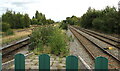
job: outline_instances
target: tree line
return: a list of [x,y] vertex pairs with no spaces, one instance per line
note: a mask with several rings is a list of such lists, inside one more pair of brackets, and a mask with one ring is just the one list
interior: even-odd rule
[[97,10],[93,9],[90,7],[88,9],[86,13],[82,16],[79,18],[74,16],[70,17],[67,17],[66,20],[64,20],[61,22],[65,24],[64,25],[68,24],[75,25],[75,24],[80,25],[80,27],[86,28],[89,29],[93,29],[101,32],[108,33],[115,33],[120,34],[119,27],[120,29],[120,11],[117,11],[115,7],[111,7],[107,6],[105,9],[101,10]]
[[28,14],[22,14],[19,12],[17,13],[14,11],[7,10],[6,13],[2,14],[2,23],[0,23],[1,27],[2,26],[1,30],[2,28],[2,32],[5,32],[10,29],[16,29],[23,28],[21,29],[30,27],[30,25],[40,25],[53,24],[54,22],[54,21],[50,19],[46,19],[45,15],[41,13],[40,14],[37,10],[34,17],[33,15],[33,17],[31,20]]
[[[9,11],[9,10],[4,14],[2,16],[2,23],[3,23],[10,26],[10,28],[14,29],[23,28],[29,27],[30,23],[30,19],[28,15],[29,14],[20,14],[20,12],[16,13],[17,12]],[[5,27],[4,24],[3,27]]]
[[[71,17],[67,17],[65,21],[64,19],[61,23],[60,21],[61,25],[60,27],[64,28],[62,29],[67,29],[67,24],[74,25],[79,25],[84,28],[90,29],[94,29],[102,32],[109,33],[119,33],[120,35],[120,31],[118,31],[120,27],[120,11],[117,11],[115,7],[111,7],[107,6],[105,9],[101,10],[97,10],[93,9],[90,7],[88,8],[87,12],[80,17],[73,16]],[[28,14],[20,14],[20,12],[16,13],[17,12],[9,11],[9,10],[4,14],[2,16],[2,24],[0,24],[1,25],[3,26],[2,31],[6,31],[9,28],[13,29],[24,28],[29,27],[31,25],[42,25],[53,24],[54,22],[54,21],[50,19],[46,19],[45,15],[37,11],[36,12],[34,16],[33,15],[32,19],[30,19]]]
[[32,25],[40,25],[53,24],[54,22],[54,21],[50,19],[46,19],[45,15],[41,13],[40,13],[37,11],[36,10],[35,16],[32,17],[31,22]]
[[82,16],[80,21],[80,25],[85,28],[98,30],[106,33],[120,33],[118,30],[120,28],[120,24],[119,20],[120,14],[119,16],[118,12],[115,7],[108,7],[108,5],[105,9],[101,10],[97,10],[89,8],[87,12]]

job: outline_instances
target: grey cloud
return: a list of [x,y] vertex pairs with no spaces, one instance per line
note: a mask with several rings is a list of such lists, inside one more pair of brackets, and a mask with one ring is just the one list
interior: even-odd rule
[[24,1],[19,2],[17,1],[12,2],[10,3],[17,6],[21,6],[22,4],[22,6],[27,4],[36,3],[40,0],[26,0]]
[[10,4],[18,6],[24,6],[22,5],[33,3],[31,2],[13,2]]

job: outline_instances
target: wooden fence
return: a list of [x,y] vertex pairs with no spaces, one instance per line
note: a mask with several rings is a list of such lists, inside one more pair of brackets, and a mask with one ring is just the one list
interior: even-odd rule
[[[43,55],[39,55],[39,71],[50,71],[50,56],[46,54],[41,54]],[[66,71],[78,71],[78,57],[71,55],[72,56],[67,56],[66,59]],[[108,59],[104,57],[97,57],[95,60],[95,71],[108,71]],[[25,56],[22,54],[18,54],[16,55],[15,56],[15,62],[14,60],[15,68],[14,67],[15,71],[25,71]],[[0,54],[0,69],[2,69],[1,65],[2,63],[2,58]]]

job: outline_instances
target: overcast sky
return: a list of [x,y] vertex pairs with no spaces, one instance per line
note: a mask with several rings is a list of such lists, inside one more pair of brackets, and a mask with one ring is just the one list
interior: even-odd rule
[[70,16],[74,15],[78,17],[82,16],[87,10],[89,6],[90,7],[94,8],[98,10],[103,9],[107,6],[111,6],[111,7],[113,6],[117,8],[118,8],[118,1],[120,1],[120,0],[0,0],[0,15],[1,15],[6,12],[6,9],[12,10],[18,12],[24,13],[28,13],[31,18],[32,18],[32,17],[35,13],[36,10],[39,10],[37,11],[44,13],[42,14],[46,14],[45,15],[48,20],[50,18],[56,21],[64,20],[67,17],[72,17]]

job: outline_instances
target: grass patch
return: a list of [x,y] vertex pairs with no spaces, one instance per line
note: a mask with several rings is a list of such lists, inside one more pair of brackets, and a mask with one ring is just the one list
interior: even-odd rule
[[[50,52],[51,48],[46,46],[45,46],[42,48],[37,48],[32,51],[36,54],[34,55],[38,55],[43,53],[50,54],[51,50]],[[47,48],[47,49],[46,50],[46,48]]]
[[13,38],[9,38],[4,40],[1,41],[3,42],[0,42],[1,45],[7,44],[13,41],[17,41],[23,38],[27,37],[27,35],[25,36],[17,37]]
[[0,39],[1,40],[3,41],[1,43],[0,41],[0,45],[2,45],[10,43],[10,42],[19,40],[26,37],[31,34],[32,31],[23,31],[21,32],[14,32],[14,34],[12,35],[6,36],[2,36]]

